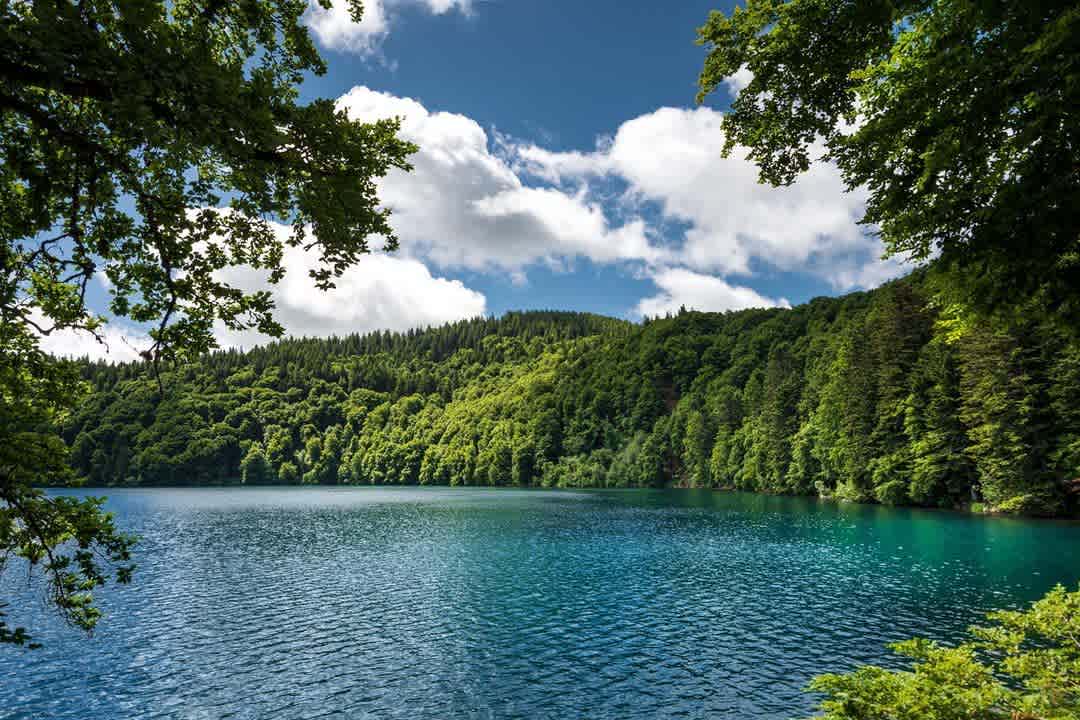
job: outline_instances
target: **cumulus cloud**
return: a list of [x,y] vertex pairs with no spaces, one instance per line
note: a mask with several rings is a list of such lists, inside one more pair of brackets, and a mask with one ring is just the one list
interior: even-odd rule
[[[140,351],[149,348],[152,342],[145,332],[114,320],[105,325],[96,332],[97,336],[87,331],[68,328],[54,330],[48,334],[39,336],[39,345],[41,349],[57,357],[74,358],[88,357],[92,360],[105,360],[113,362],[125,362],[138,360]],[[38,309],[30,313],[30,319],[43,328],[48,328],[53,325]]]
[[472,7],[472,0],[420,0],[421,4],[426,5],[430,11],[436,14],[443,14],[451,10],[457,9],[466,14],[470,12]]
[[353,21],[349,12],[348,3],[344,0],[334,0],[330,8],[324,8],[314,0],[309,0],[309,6],[305,16],[305,21],[319,43],[329,49],[360,54],[370,54],[375,52],[390,30],[393,12],[396,6],[412,5],[425,9],[433,14],[440,15],[456,9],[466,14],[471,11],[471,0],[364,0],[362,17],[359,23]]
[[650,243],[643,220],[633,217],[617,227],[609,220],[602,205],[583,192],[554,187],[528,187],[506,160],[494,151],[488,134],[475,120],[456,113],[432,112],[416,101],[356,86],[337,102],[352,118],[366,121],[389,117],[402,117],[401,136],[417,143],[421,150],[412,158],[413,172],[393,171],[379,183],[380,200],[393,210],[391,221],[407,252],[425,257],[439,266],[517,272],[536,261],[557,265],[580,256],[603,262],[634,260],[653,262],[663,259],[664,251]]
[[881,258],[879,252],[878,256],[836,264],[829,276],[830,282],[836,290],[870,289],[901,276],[910,271],[912,266],[906,260],[897,257]]
[[880,256],[880,245],[856,224],[864,212],[865,192],[847,192],[837,167],[818,161],[790,187],[775,188],[757,183],[758,170],[744,149],[737,149],[727,158],[721,157],[724,138],[721,113],[703,106],[695,109],[663,108],[625,122],[611,139],[602,142],[594,152],[552,152],[534,145],[521,145],[512,149],[519,169],[549,183],[585,182],[605,176],[621,177],[629,186],[629,197],[657,202],[663,214],[688,225],[679,250],[670,260],[703,272],[750,275],[760,262],[781,270],[809,270],[838,285],[858,275],[862,265]]
[[746,65],[742,65],[736,73],[724,79],[723,83],[731,96],[735,97],[744,89],[748,87],[753,78],[753,74]]
[[314,2],[310,2],[305,21],[312,33],[320,44],[330,49],[362,54],[372,53],[390,29],[383,5],[379,0],[365,3],[363,14],[359,23],[353,21],[346,3],[339,0],[329,8],[325,8]]
[[[741,149],[723,158],[722,114],[709,108],[662,108],[625,122],[588,152],[556,152],[489,132],[467,115],[430,110],[417,100],[356,87],[338,99],[338,106],[358,121],[400,116],[402,136],[418,144],[412,172],[393,171],[379,182],[380,200],[394,212],[390,220],[403,245],[399,255],[368,255],[339,279],[335,290],[316,291],[308,274],[317,257],[297,247],[285,252],[286,276],[278,286],[267,286],[265,272],[236,267],[222,273],[222,280],[249,291],[269,288],[277,307],[275,316],[291,336],[314,336],[421,327],[484,314],[487,304],[484,295],[443,274],[454,269],[503,273],[516,286],[527,286],[529,269],[539,263],[563,269],[579,258],[602,264],[624,264],[655,283],[658,292],[639,301],[632,312],[652,316],[677,311],[680,306],[712,311],[789,306],[787,298],[767,296],[734,279],[768,269],[809,274],[823,279],[838,291],[872,287],[903,273],[905,265],[897,259],[881,260],[881,243],[858,227],[865,200],[864,192],[847,193],[837,168],[819,161],[791,187],[773,188],[757,183],[757,168]],[[309,18],[318,34],[342,33],[337,43],[368,43],[389,28],[388,8],[404,1],[424,4],[431,13],[469,10],[462,0],[385,0],[367,3],[367,34],[341,24],[340,5]],[[150,342],[133,329],[118,325],[107,328],[111,359],[131,359]],[[86,334],[60,333],[44,341],[56,354],[101,356],[103,347]],[[221,345],[249,347],[267,339],[253,332],[239,333],[217,328]],[[728,83],[733,91],[748,80],[740,70]]]
[[[685,307],[714,311],[790,305],[784,297],[769,297],[731,278],[753,275],[763,267],[820,276],[838,290],[875,286],[905,271],[900,260],[881,260],[881,244],[858,227],[865,200],[863,192],[846,193],[837,168],[820,162],[790,187],[774,188],[758,184],[756,167],[741,150],[723,159],[722,114],[708,108],[663,108],[627,121],[589,152],[557,152],[494,135],[465,115],[430,110],[417,100],[356,87],[338,99],[338,106],[359,121],[400,116],[402,136],[419,144],[412,173],[393,171],[378,184],[381,201],[394,212],[390,220],[402,242],[401,255],[368,255],[339,279],[335,289],[324,293],[315,289],[308,274],[317,258],[299,247],[285,251],[286,278],[270,289],[277,307],[275,315],[291,336],[311,336],[421,327],[484,314],[487,304],[484,295],[440,274],[456,269],[504,273],[516,286],[528,285],[527,270],[538,262],[561,269],[580,257],[600,264],[627,264],[656,284],[657,294],[642,299],[633,310],[639,315],[661,315]],[[388,29],[387,8],[402,0],[367,2],[367,34],[343,32],[338,6],[308,18],[317,34],[343,33],[338,41],[366,43]],[[133,328],[114,324],[105,328],[110,360],[131,360],[150,340]],[[42,341],[50,351],[61,355],[102,357],[105,348],[85,333],[61,332]],[[249,291],[267,288],[265,272],[235,267],[222,273],[222,279]],[[218,340],[225,346],[249,347],[267,339],[253,332],[237,333],[218,327]],[[430,12],[468,11],[468,4],[459,0],[408,0],[424,4]],[[626,190],[613,200],[612,187]]]
[[[593,151],[556,152],[485,131],[476,121],[463,115],[429,110],[419,101],[357,87],[339,99],[339,106],[357,120],[402,117],[402,135],[420,145],[412,173],[394,172],[380,183],[380,197],[395,212],[391,220],[407,252],[437,267],[506,272],[519,284],[527,283],[527,268],[538,261],[558,268],[579,257],[598,263],[630,263],[655,280],[662,293],[643,300],[639,312],[662,312],[683,304],[712,309],[786,304],[787,300],[765,297],[730,280],[732,276],[751,276],[765,268],[818,276],[840,291],[874,286],[903,273],[905,265],[896,259],[883,261],[880,241],[859,226],[866,198],[863,191],[848,192],[836,166],[818,161],[790,187],[776,188],[758,183],[758,169],[742,148],[723,158],[722,113],[708,108],[662,108],[623,123],[613,135],[601,138]],[[612,201],[611,187],[626,187],[624,194]],[[732,88],[748,79],[736,73]]]
[[[324,292],[315,288],[307,272],[317,266],[317,253],[289,247],[284,254],[285,277],[276,285],[267,285],[265,272],[244,267],[227,269],[219,274],[221,279],[237,287],[251,291],[269,288],[276,306],[274,315],[288,336],[328,336],[388,329],[397,330],[440,325],[451,321],[484,315],[487,302],[483,294],[468,288],[459,281],[433,276],[427,267],[418,260],[377,253],[365,256],[336,280],[336,287]],[[217,339],[223,346],[248,348],[270,339],[253,331],[237,332],[218,326]]]
[[[318,265],[318,253],[298,247],[285,249],[282,261],[286,276],[274,286],[268,282],[268,272],[244,266],[228,268],[217,273],[218,280],[249,292],[269,290],[275,304],[274,317],[284,328],[286,336],[325,336],[385,330],[403,330],[441,325],[452,321],[480,316],[486,314],[486,299],[483,294],[467,287],[461,281],[434,276],[420,260],[380,253],[368,254],[338,278],[333,289],[323,291],[316,288],[308,272]],[[122,362],[139,360],[139,351],[150,348],[152,341],[145,331],[114,319],[98,330],[101,342],[89,332],[70,329],[59,330],[39,337],[42,349],[56,356]],[[273,339],[254,330],[234,331],[219,323],[215,327],[215,337],[221,347],[250,348]],[[40,326],[49,327],[50,323],[39,311],[30,316]],[[274,228],[284,241],[290,229],[275,223]],[[102,283],[108,285],[103,274]]]
[[784,298],[773,298],[765,296],[750,288],[731,284],[719,277],[699,273],[683,268],[666,268],[655,273],[651,278],[661,291],[656,295],[642,299],[634,309],[638,316],[658,316],[676,312],[682,307],[704,311],[716,312],[761,307],[790,307],[790,303]]

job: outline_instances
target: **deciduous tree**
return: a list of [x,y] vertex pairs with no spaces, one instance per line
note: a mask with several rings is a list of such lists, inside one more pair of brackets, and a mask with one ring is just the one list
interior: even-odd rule
[[[214,346],[213,325],[279,334],[268,291],[246,293],[222,280],[221,269],[242,265],[266,271],[271,282],[281,279],[284,248],[302,246],[320,259],[310,280],[325,289],[376,242],[389,249],[397,245],[385,209],[378,201],[375,182],[392,168],[406,169],[413,146],[397,137],[398,124],[393,118],[368,124],[351,120],[330,99],[300,103],[298,86],[306,74],[326,70],[302,22],[307,0],[34,0],[0,0],[0,348],[0,441],[5,456],[0,464],[0,557],[13,553],[46,570],[55,606],[74,624],[90,630],[98,617],[89,592],[104,581],[105,571],[92,559],[97,548],[119,563],[118,579],[127,580],[130,541],[117,533],[96,502],[47,497],[31,486],[63,482],[64,446],[41,429],[36,413],[55,420],[79,395],[79,382],[68,366],[39,352],[38,337],[70,328],[99,332],[103,321],[86,304],[87,287],[99,275],[108,279],[111,314],[149,326],[150,343],[142,355],[155,366],[201,354]],[[215,435],[190,439],[190,462],[217,451]],[[72,556],[56,555],[58,546],[72,539],[80,549]],[[4,632],[0,640],[23,640],[26,633]],[[353,0],[350,11],[358,20],[362,4]],[[185,458],[164,458],[183,471]],[[271,219],[291,229],[280,235]]]
[[1076,231],[1075,211],[1080,203],[1080,165],[1076,162],[1080,129],[1080,8],[1072,0],[983,2],[964,0],[749,0],[729,13],[713,12],[698,34],[709,50],[700,79],[700,100],[735,75],[748,80],[732,102],[723,124],[727,153],[745,146],[765,182],[788,185],[819,156],[836,163],[850,188],[865,187],[869,197],[863,221],[879,228],[889,253],[925,261],[940,253],[940,267],[949,270],[949,291],[968,307],[1011,315],[1037,308],[1057,314],[1075,328],[1080,320],[1080,236]]

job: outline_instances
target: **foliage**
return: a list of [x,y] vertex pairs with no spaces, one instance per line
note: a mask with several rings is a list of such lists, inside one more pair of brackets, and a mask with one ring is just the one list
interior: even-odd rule
[[919,718],[923,720],[965,720],[971,718],[1001,719],[1060,720],[1080,718],[1080,593],[1067,591],[1059,585],[1027,610],[990,613],[992,625],[970,628],[973,640],[951,648],[921,638],[893,644],[891,649],[914,662],[910,670],[892,671],[872,666],[862,667],[850,673],[822,675],[813,680],[809,689],[826,695],[820,706],[824,720],[886,720],[892,718]]
[[[0,151],[5,159],[0,185],[5,287],[18,289],[4,298],[4,322],[97,328],[83,300],[87,284],[98,272],[109,278],[112,314],[154,324],[151,360],[198,354],[212,346],[212,323],[277,332],[268,292],[247,295],[223,281],[218,271],[237,264],[267,270],[272,282],[280,278],[283,246],[303,246],[317,250],[322,261],[312,278],[323,288],[368,250],[368,237],[380,236],[394,246],[394,236],[375,194],[375,180],[394,167],[404,168],[413,146],[394,136],[399,124],[393,119],[367,124],[351,120],[328,99],[300,105],[296,86],[308,73],[326,70],[300,20],[308,4],[302,0],[268,0],[240,3],[188,0],[167,3],[144,0],[5,2],[0,6],[0,112]],[[278,237],[269,218],[276,218],[293,228],[287,239]]]
[[[103,321],[85,306],[87,286],[98,275],[108,278],[111,314],[151,326],[152,344],[143,355],[159,371],[167,361],[196,356],[213,347],[213,324],[278,333],[268,292],[246,293],[228,284],[220,271],[240,264],[264,271],[272,283],[281,279],[283,248],[303,246],[320,257],[311,281],[323,289],[369,249],[369,237],[392,249],[397,244],[376,194],[376,180],[394,167],[405,169],[413,146],[396,138],[397,121],[355,122],[328,100],[299,103],[297,86],[307,74],[326,70],[301,20],[307,0],[224,2],[217,0],[0,1],[0,345],[0,557],[18,556],[45,570],[53,604],[75,625],[88,631],[98,619],[89,594],[107,575],[95,557],[118,563],[117,579],[127,579],[129,538],[119,535],[97,501],[45,498],[33,485],[64,483],[68,475],[64,444],[51,432],[83,393],[77,373],[37,350],[40,336],[71,327],[98,333]],[[155,441],[174,448],[193,467],[211,458],[238,463],[237,439],[220,426],[196,442],[178,441],[175,429],[163,429]],[[124,478],[140,439],[111,447],[104,470]],[[167,468],[174,457],[142,455],[145,468]],[[25,642],[27,635],[2,626],[0,641]],[[279,236],[272,219],[292,228]],[[212,470],[204,480],[224,479]],[[362,8],[350,2],[354,19]]]
[[855,501],[954,507],[984,501],[992,511],[1057,515],[1075,510],[1076,447],[1075,410],[1077,341],[1052,324],[1029,323],[1006,330],[972,326],[960,334],[942,324],[919,274],[867,293],[820,299],[793,309],[752,310],[722,314],[688,312],[635,324],[576,313],[514,313],[401,334],[384,333],[319,340],[289,340],[244,352],[219,352],[167,375],[170,392],[159,398],[145,364],[86,364],[85,377],[96,390],[61,426],[76,469],[96,486],[263,482],[339,484],[408,484],[630,487],[679,485],[832,496]]
[[[3,554],[0,570],[10,556],[17,557],[44,571],[50,603],[70,625],[87,632],[92,631],[102,613],[94,604],[93,591],[104,585],[114,572],[117,583],[129,583],[134,567],[130,553],[135,538],[117,531],[111,514],[102,511],[103,498],[46,497],[39,489],[13,493],[3,490],[0,495],[5,504],[0,510],[0,544]],[[0,641],[22,645],[30,639],[27,631],[20,627],[10,629],[0,620]]]
[[713,12],[698,37],[710,49],[700,77],[700,100],[740,70],[753,76],[733,101],[723,123],[727,153],[742,145],[760,168],[762,181],[787,185],[819,155],[836,163],[850,188],[865,187],[869,195],[864,221],[878,227],[890,253],[924,260],[940,252],[939,268],[948,269],[948,294],[968,307],[1018,316],[1037,308],[1057,314],[1074,328],[1080,316],[1080,246],[1073,216],[1080,196],[1080,169],[1074,161],[1080,133],[1080,9],[1075,2],[975,2],[971,0],[750,0],[730,13]]
[[[47,497],[33,486],[60,482],[75,477],[67,462],[67,446],[50,428],[62,420],[70,402],[81,394],[82,384],[73,364],[57,362],[40,351],[32,338],[0,322],[0,573],[11,558],[19,558],[46,574],[48,598],[68,623],[89,632],[95,625],[100,613],[93,603],[93,591],[107,581],[112,565],[118,582],[128,582],[133,568],[129,553],[134,539],[116,531],[111,516],[102,512],[100,498]],[[4,603],[0,603],[0,642],[34,646],[26,628],[9,626],[5,620]]]

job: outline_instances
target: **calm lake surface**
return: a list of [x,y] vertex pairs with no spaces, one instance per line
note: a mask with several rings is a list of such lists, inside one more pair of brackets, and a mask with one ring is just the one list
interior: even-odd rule
[[1074,585],[1080,577],[1080,525],[970,517],[951,513],[836,505],[810,500],[692,491],[575,492],[414,488],[105,490],[119,525],[140,535],[135,583],[105,594],[106,617],[92,640],[59,625],[11,567],[0,594],[13,600],[13,621],[33,624],[46,648],[32,652],[0,647],[0,718],[106,718],[786,718],[808,714],[814,700],[800,691],[812,674],[891,660],[882,644],[922,633],[954,640],[986,610],[1032,601],[1058,582]]

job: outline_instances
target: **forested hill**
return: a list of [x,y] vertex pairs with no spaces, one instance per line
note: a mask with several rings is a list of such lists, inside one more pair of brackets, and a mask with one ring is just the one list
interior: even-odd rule
[[721,314],[690,312],[637,324],[585,314],[536,312],[465,321],[426,331],[279,342],[244,353],[223,351],[164,375],[164,396],[143,365],[85,365],[93,392],[62,428],[77,470],[93,485],[268,483],[598,486],[707,486],[767,492],[828,495],[859,501],[936,506],[980,505],[989,510],[1034,514],[1075,513],[1075,478],[1080,477],[1080,343],[1054,326],[1034,323],[1003,330],[939,322],[919,274],[870,292],[815,300],[793,309],[748,310]]

